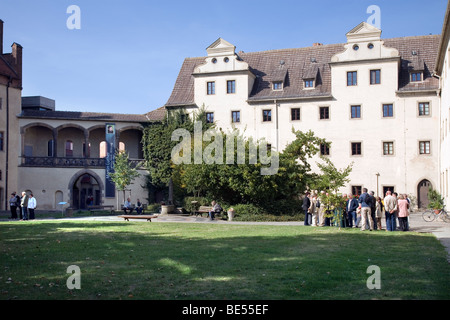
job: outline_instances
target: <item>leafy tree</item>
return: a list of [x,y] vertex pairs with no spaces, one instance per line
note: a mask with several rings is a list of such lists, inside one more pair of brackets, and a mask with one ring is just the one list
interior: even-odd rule
[[346,185],[350,180],[348,177],[350,175],[354,163],[353,162],[345,168],[339,169],[333,164],[329,158],[325,157],[320,158],[326,163],[317,163],[318,166],[322,173],[319,180],[318,178],[315,185],[314,189],[326,191],[332,191],[337,193],[338,189]]
[[[130,165],[129,158],[128,154],[124,151],[117,151],[115,156],[114,173],[110,173],[110,178],[115,184],[117,191],[123,191],[123,199],[125,199],[125,193],[126,187],[130,185],[134,179],[140,176],[136,168],[135,168]],[[119,206],[117,203],[117,207],[119,210]]]

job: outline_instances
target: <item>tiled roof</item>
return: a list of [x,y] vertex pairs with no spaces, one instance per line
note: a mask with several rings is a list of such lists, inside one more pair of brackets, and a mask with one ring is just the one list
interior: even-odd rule
[[[249,101],[255,101],[269,99],[310,98],[329,97],[331,93],[331,70],[329,65],[332,56],[344,50],[344,44],[330,44],[303,48],[274,50],[258,52],[239,53],[239,58],[248,63],[250,70],[256,77],[252,91],[249,97]],[[398,49],[401,59],[401,69],[399,75],[399,92],[405,92],[419,90],[434,90],[439,88],[438,79],[431,76],[435,66],[440,39],[440,35],[428,35],[430,36],[407,37],[388,39],[383,39],[385,46]],[[206,57],[186,58],[180,71],[171,95],[165,106],[177,106],[194,105],[194,79],[192,74],[195,67],[205,62]],[[424,73],[425,81],[418,83],[410,83],[409,71],[413,63],[413,50],[422,59],[425,67]],[[274,76],[279,77],[279,74],[275,72],[282,62],[283,68],[277,71],[287,72],[283,90],[274,91],[271,86]],[[307,79],[312,74],[316,74],[316,88],[303,90],[303,79]]]
[[23,110],[19,117],[22,118],[30,118],[53,119],[75,120],[88,121],[106,121],[129,122],[137,122],[141,123],[148,122],[149,120],[146,115],[132,114],[99,113],[89,112],[62,111],[49,111],[27,110]]
[[149,112],[145,115],[147,117],[148,121],[159,121],[163,120],[166,115],[166,111],[165,107],[161,107],[157,109]]

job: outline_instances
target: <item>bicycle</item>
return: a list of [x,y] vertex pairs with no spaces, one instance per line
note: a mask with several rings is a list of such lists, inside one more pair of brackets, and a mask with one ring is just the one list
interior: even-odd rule
[[437,214],[435,211],[436,210],[431,210],[425,211],[422,215],[422,217],[425,221],[430,222],[431,222],[439,218],[440,218],[445,222],[450,223],[450,216],[444,208],[441,208]]

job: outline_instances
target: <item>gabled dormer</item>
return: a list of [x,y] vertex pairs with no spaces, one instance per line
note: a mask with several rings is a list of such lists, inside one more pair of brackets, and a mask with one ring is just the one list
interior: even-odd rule
[[235,52],[236,47],[232,44],[225,40],[221,38],[219,38],[206,49],[208,55],[206,59],[205,58],[205,63],[195,68],[193,74],[194,76],[200,74],[222,72],[249,71],[249,67],[247,63],[239,59]]
[[410,82],[420,82],[424,80],[425,63],[423,58],[420,56],[418,51],[414,50],[411,52],[412,56],[412,57],[409,63],[408,67],[410,78]]
[[284,87],[286,82],[286,77],[288,72],[288,68],[286,66],[284,61],[282,59],[278,65],[274,67],[271,73],[268,78],[271,83],[272,89],[272,90],[276,91],[283,90]]
[[333,56],[331,60],[332,63],[380,59],[399,59],[399,53],[397,49],[386,47],[381,39],[381,30],[365,22],[362,22],[346,34],[347,40],[344,51]]

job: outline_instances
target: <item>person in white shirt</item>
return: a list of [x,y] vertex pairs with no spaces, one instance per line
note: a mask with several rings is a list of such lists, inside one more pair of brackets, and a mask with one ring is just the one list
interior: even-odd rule
[[32,192],[29,196],[28,204],[28,208],[29,218],[31,220],[35,219],[35,214],[34,210],[36,209],[37,204],[36,200],[33,195]]

